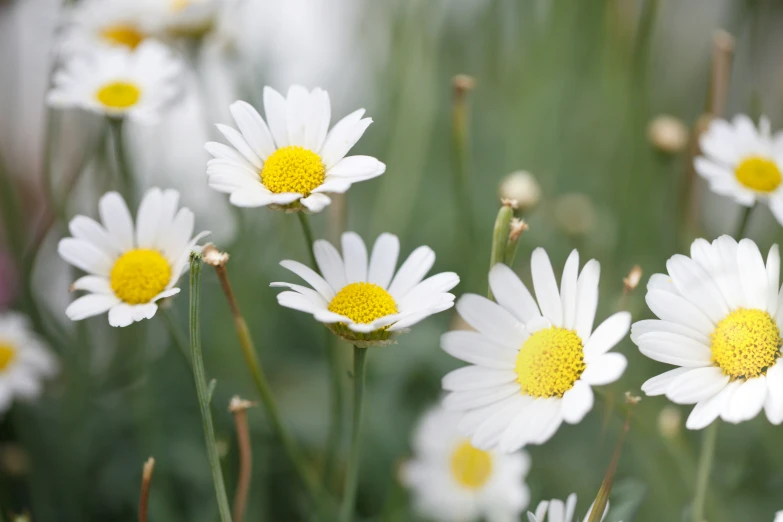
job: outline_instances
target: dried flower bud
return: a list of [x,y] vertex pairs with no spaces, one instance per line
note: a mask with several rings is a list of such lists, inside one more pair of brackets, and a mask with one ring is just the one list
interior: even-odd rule
[[153,457],[149,457],[147,461],[143,464],[143,472],[142,479],[147,482],[150,481],[154,468],[155,464],[155,460]]
[[663,437],[670,439],[676,437],[681,432],[682,426],[682,415],[680,409],[675,406],[668,405],[661,409],[657,420],[658,430]]
[[554,205],[555,217],[557,223],[567,234],[575,236],[587,234],[595,225],[596,219],[596,212],[592,201],[587,195],[579,193],[572,193],[559,196],[555,201]]
[[501,206],[509,207],[515,210],[518,208],[518,201],[514,199],[502,198],[501,201]]
[[664,114],[656,117],[649,123],[647,130],[648,138],[654,147],[663,152],[669,154],[675,154],[684,150],[688,143],[689,137],[689,133],[687,127],[683,124],[681,120],[669,115]]
[[641,397],[632,395],[630,391],[626,391],[624,395],[625,397],[625,403],[629,405],[634,405],[638,404],[641,400]]
[[455,90],[458,95],[471,90],[475,88],[476,82],[475,78],[471,76],[464,74],[459,74],[454,76],[452,80],[452,84]]
[[504,178],[501,183],[499,189],[500,198],[516,200],[520,209],[524,211],[530,210],[537,205],[541,197],[541,189],[535,177],[529,172],[520,170],[511,173]]
[[513,242],[517,241],[522,233],[530,228],[524,220],[517,218],[513,218],[510,224],[509,237],[509,241]]
[[250,401],[245,400],[235,395],[231,400],[228,407],[229,412],[235,413],[233,412],[243,411],[255,406],[256,404]]
[[224,252],[220,252],[213,244],[209,243],[203,247],[202,254],[202,258],[203,262],[212,266],[225,266],[229,259],[229,255]]
[[638,285],[641,279],[643,272],[639,265],[633,266],[628,275],[628,276],[623,279],[624,286],[627,291],[633,291]]

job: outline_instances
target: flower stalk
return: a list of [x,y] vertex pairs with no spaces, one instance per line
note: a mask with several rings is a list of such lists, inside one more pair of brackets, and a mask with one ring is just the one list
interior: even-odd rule
[[155,460],[152,456],[144,463],[143,470],[141,488],[138,513],[138,522],[147,522],[148,514],[148,504],[152,475],[154,468]]
[[247,409],[255,405],[250,402],[242,399],[235,395],[230,402],[228,410],[233,414],[237,435],[237,439],[239,451],[240,465],[237,488],[235,494],[233,508],[233,522],[242,522],[245,514],[252,473],[252,450],[250,442],[249,431],[247,419]]
[[356,497],[358,486],[358,476],[361,451],[361,429],[364,397],[366,366],[367,349],[354,346],[354,366],[353,373],[354,395],[351,446],[340,517],[340,522],[351,522],[354,516]]
[[122,191],[128,204],[132,207],[136,205],[136,189],[133,175],[131,167],[126,151],[124,136],[124,118],[109,117],[109,121],[114,150],[117,166],[117,171],[119,175],[122,186]]
[[302,210],[296,213],[299,219],[307,246],[307,250],[310,257],[311,263],[314,270],[318,271],[318,266],[315,257],[313,249],[314,238],[308,217]]
[[475,86],[475,79],[466,75],[458,75],[453,78],[452,133],[454,176],[454,184],[456,196],[455,200],[458,204],[457,213],[460,217],[462,222],[462,230],[466,241],[471,244],[474,238],[474,221],[472,216],[471,201],[469,193],[469,159],[468,132],[469,106],[467,102],[467,95]]
[[[491,251],[489,268],[491,269],[495,264],[506,262],[506,251],[509,240],[511,228],[511,223],[514,216],[514,212],[516,205],[516,201],[504,199],[501,202],[501,207],[498,212],[493,230]],[[491,289],[488,289],[488,298],[493,298]]]
[[232,520],[217,448],[210,406],[210,392],[206,381],[200,336],[200,291],[201,269],[201,255],[192,251],[190,259],[190,341],[191,357],[195,382],[201,413],[209,463],[211,468],[221,522],[231,522]]

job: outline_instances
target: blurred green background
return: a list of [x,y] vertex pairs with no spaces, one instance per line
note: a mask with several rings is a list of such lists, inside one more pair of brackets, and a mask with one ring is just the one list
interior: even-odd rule
[[[624,301],[637,320],[651,316],[644,303],[644,283],[674,252],[686,252],[691,239],[733,232],[740,213],[732,202],[709,194],[697,179],[690,198],[683,193],[693,152],[688,144],[669,154],[650,142],[647,125],[661,113],[674,115],[690,130],[709,105],[714,31],[722,27],[737,38],[726,113],[766,114],[779,129],[783,6],[777,1],[586,0],[578,2],[539,0],[397,0],[390,2],[354,2],[350,46],[364,50],[363,85],[331,92],[336,117],[364,105],[375,122],[353,152],[376,156],[389,165],[385,176],[352,188],[345,203],[345,222],[369,243],[384,230],[401,236],[402,256],[425,243],[437,252],[435,271],[456,270],[463,279],[456,293],[485,293],[492,225],[499,205],[498,187],[505,175],[520,168],[531,172],[542,186],[541,202],[523,215],[531,229],[523,234],[515,268],[529,284],[529,256],[535,246],[546,247],[558,274],[571,248],[579,248],[582,262],[595,257],[602,265],[600,321],[622,306],[623,278],[636,263],[645,271],[641,286]],[[35,522],[135,520],[142,462],[152,454],[157,460],[152,488],[150,521],[213,521],[218,516],[192,377],[172,342],[163,316],[116,331],[102,315],[77,326],[62,320],[64,303],[49,298],[49,292],[64,296],[68,282],[49,279],[49,268],[63,265],[49,247],[32,274],[41,280],[31,293],[19,270],[6,270],[5,284],[17,288],[12,306],[24,311],[31,297],[46,311],[44,335],[62,360],[62,372],[36,404],[16,403],[0,424],[0,504],[4,512],[29,510]],[[308,259],[296,218],[263,208],[224,213],[220,220],[237,219],[235,230],[217,235],[218,246],[230,253],[229,273],[286,423],[317,465],[322,462],[328,423],[329,373],[326,330],[308,315],[279,307],[268,282],[292,278],[278,263],[281,259]],[[397,465],[409,454],[410,431],[420,414],[440,398],[440,377],[460,364],[439,349],[438,337],[455,323],[454,310],[427,319],[393,346],[371,350],[358,508],[363,520],[417,521],[395,477]],[[609,521],[682,521],[692,495],[700,435],[683,430],[689,408],[674,407],[661,397],[643,399],[636,409],[618,471]],[[623,393],[668,368],[643,358],[628,338],[618,348],[630,361],[623,380],[605,388],[592,413],[578,426],[564,426],[546,446],[528,448],[534,462],[528,480],[534,502],[578,492],[582,514],[599,488],[624,418]],[[722,422],[707,511],[709,522],[765,521],[783,506],[783,449],[779,431],[762,416],[736,427]],[[229,496],[234,494],[238,465],[234,428],[227,406],[232,395],[258,399],[242,358],[229,311],[213,271],[205,266],[202,294],[203,343],[207,375],[217,380],[213,409]],[[304,499],[295,475],[259,408],[249,411],[254,464],[247,520],[303,520]],[[36,169],[10,159],[5,162],[3,189],[21,202],[20,215],[5,224],[5,258],[15,258],[8,230],[31,239],[42,203]],[[461,72],[474,77],[477,85],[467,96],[469,207],[456,203],[452,77]],[[63,213],[94,215],[98,194],[113,183],[109,167],[96,163]],[[262,85],[270,82],[261,59],[245,69],[239,56],[236,96],[259,105]],[[764,251],[783,234],[765,206],[754,213],[748,233]],[[311,218],[317,237],[333,237],[339,204]],[[203,167],[172,173],[179,181],[207,192]],[[183,330],[187,325],[187,290],[173,300],[171,315]],[[88,131],[72,134],[74,120],[64,120],[66,149],[86,146]],[[4,68],[0,87],[8,95],[25,62]],[[4,157],[11,157],[18,135],[9,131],[0,137]],[[347,395],[351,346],[340,346]],[[144,186],[167,186],[167,179],[143,172]],[[225,230],[225,224],[200,215],[201,228]],[[91,130],[97,129],[91,117],[67,114]],[[12,15],[15,4],[0,1],[0,17]],[[350,51],[336,65],[353,71]],[[65,228],[61,223],[47,240],[53,244]],[[55,173],[65,169],[54,157]]]

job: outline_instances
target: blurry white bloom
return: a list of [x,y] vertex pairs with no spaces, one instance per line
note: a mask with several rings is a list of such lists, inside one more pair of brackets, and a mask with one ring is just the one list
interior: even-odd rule
[[37,397],[41,391],[41,381],[45,378],[54,375],[58,370],[58,364],[55,358],[37,337],[30,327],[28,319],[20,314],[9,312],[0,315],[0,413],[8,410],[14,398],[32,399]]
[[487,449],[498,447],[501,451],[512,452],[528,444],[542,444],[551,438],[563,422],[577,424],[592,409],[594,398],[591,386],[608,384],[620,378],[628,363],[622,354],[607,352],[626,336],[632,319],[628,312],[617,312],[592,331],[597,306],[600,265],[596,260],[590,260],[578,275],[579,255],[574,249],[564,267],[560,290],[549,257],[541,247],[532,253],[531,267],[536,300],[512,270],[499,263],[490,269],[489,282],[497,303],[475,294],[465,294],[457,303],[457,311],[478,332],[454,331],[442,335],[441,346],[447,353],[472,365],[452,371],[443,378],[443,388],[451,393],[444,398],[445,408],[465,412],[460,428],[476,447]]
[[146,193],[139,207],[135,229],[131,215],[122,197],[116,191],[105,194],[98,204],[103,225],[86,216],[77,216],[68,224],[73,237],[61,239],[57,251],[65,261],[88,273],[73,283],[72,290],[86,290],[88,294],[77,299],[66,308],[66,315],[72,320],[80,320],[107,312],[111,326],[127,326],[136,321],[152,318],[158,309],[156,301],[179,293],[180,289],[174,286],[180,277],[188,268],[189,255],[199,239],[209,233],[202,232],[193,237],[194,215],[188,208],[178,209],[179,194],[175,191],[153,188]]
[[422,280],[435,262],[435,254],[429,247],[423,246],[413,251],[395,274],[400,242],[396,236],[386,233],[380,235],[376,241],[369,259],[365,243],[356,233],[347,232],[342,235],[342,255],[326,240],[317,240],[313,247],[318,268],[323,277],[305,265],[291,260],[284,260],[280,264],[310,284],[312,288],[281,282],[271,283],[271,287],[286,287],[292,289],[278,294],[278,302],[283,306],[312,314],[317,321],[324,323],[337,335],[361,347],[390,343],[392,337],[429,316],[452,307],[455,296],[447,292],[459,283],[459,277],[453,272],[441,273]]
[[526,171],[515,171],[508,175],[502,180],[499,191],[499,194],[502,199],[507,199],[516,201],[518,206],[523,212],[535,207],[540,200],[541,196],[541,189],[537,181],[533,175]]
[[731,123],[724,120],[716,120],[711,123],[707,131],[701,136],[700,143],[704,156],[695,157],[694,166],[697,172],[708,181],[711,190],[718,194],[730,197],[743,206],[750,207],[758,200],[766,201],[779,223],[783,224],[783,192],[781,168],[783,168],[783,133],[771,134],[769,121],[765,117],[761,117],[758,130],[746,115],[736,115]]
[[363,134],[373,120],[362,117],[365,111],[360,109],[343,118],[329,131],[331,108],[328,94],[319,87],[310,92],[297,85],[290,87],[287,99],[269,87],[264,88],[264,103],[267,122],[247,102],[237,101],[229,107],[240,132],[226,125],[216,125],[233,147],[214,142],[206,143],[206,149],[214,158],[207,163],[208,185],[218,191],[230,194],[230,203],[242,207],[254,207],[270,205],[292,211],[301,210],[302,206],[312,212],[319,212],[332,201],[325,193],[345,193],[353,183],[377,177],[385,172],[385,165],[371,156],[345,156]]
[[571,193],[561,195],[555,200],[554,205],[555,219],[557,223],[567,234],[576,236],[586,234],[592,230],[597,220],[595,207],[590,197],[584,194],[578,193]]
[[679,435],[682,427],[682,415],[679,408],[671,405],[666,405],[660,412],[657,419],[658,431],[663,437],[671,439]]
[[783,511],[778,511],[775,516],[775,518],[773,522],[783,522]]
[[143,123],[153,123],[157,121],[162,111],[174,101],[180,90],[178,78],[182,70],[181,62],[173,56],[168,48],[156,41],[145,41],[133,51],[122,47],[104,47],[85,54],[76,54],[68,58],[63,67],[54,75],[54,86],[48,94],[48,105],[58,108],[80,108],[113,117],[125,117]]
[[649,122],[647,130],[648,138],[653,145],[655,147],[661,151],[670,154],[675,154],[681,151],[687,146],[689,138],[689,132],[686,126],[677,118],[671,115],[661,114]]
[[632,338],[643,354],[652,359],[679,367],[647,380],[641,388],[648,395],[665,395],[676,404],[696,404],[686,422],[688,429],[702,429],[719,417],[732,424],[752,419],[764,408],[769,421],[775,424],[783,423],[783,364],[779,364],[781,341],[780,325],[783,321],[783,307],[779,306],[779,284],[780,258],[777,244],[770,249],[766,264],[756,244],[747,238],[737,242],[729,236],[722,236],[711,243],[699,238],[691,245],[691,257],[676,254],[667,261],[667,274],[655,274],[649,279],[646,303],[659,320],[645,320],[633,324]]
[[[574,516],[577,499],[576,493],[572,493],[567,499],[565,503],[561,500],[555,499],[540,502],[536,509],[535,514],[528,512],[527,517],[529,522],[572,522]],[[582,520],[583,522],[589,519],[593,507],[592,505]],[[608,502],[601,519],[603,521],[609,508]]]
[[526,452],[507,454],[476,449],[456,430],[460,415],[437,408],[429,411],[421,419],[414,433],[412,444],[414,452],[414,457],[400,468],[400,481],[411,489],[416,509],[423,516],[442,522],[465,522],[483,520],[490,522],[506,522],[518,519],[529,503],[530,493],[524,481],[530,467],[530,458]]

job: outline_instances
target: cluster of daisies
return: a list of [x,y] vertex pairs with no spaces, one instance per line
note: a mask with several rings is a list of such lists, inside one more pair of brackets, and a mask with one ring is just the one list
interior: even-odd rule
[[[695,240],[689,256],[675,255],[666,263],[667,273],[651,276],[645,298],[656,319],[632,323],[629,312],[617,312],[596,325],[601,265],[593,259],[581,266],[578,251],[572,251],[558,277],[546,252],[538,247],[531,256],[532,292],[508,266],[496,264],[488,274],[493,300],[469,293],[458,300],[456,309],[470,329],[447,332],[440,340],[443,351],[469,364],[442,377],[443,402],[424,415],[413,437],[414,457],[401,468],[400,479],[413,490],[414,502],[423,515],[445,521],[484,519],[493,522],[519,519],[531,501],[525,478],[531,465],[525,446],[545,444],[564,425],[579,424],[595,405],[593,387],[616,382],[626,370],[627,358],[611,350],[629,334],[644,356],[677,367],[645,382],[642,388],[648,395],[664,395],[676,404],[695,404],[686,427],[700,430],[720,418],[733,424],[752,419],[762,411],[773,424],[783,423],[783,365],[779,366],[783,317],[779,251],[775,245],[764,258],[754,242],[723,236],[712,242]],[[322,211],[331,201],[330,195],[345,193],[353,184],[382,175],[387,167],[374,157],[348,154],[372,122],[360,108],[332,124],[330,97],[324,90],[292,86],[284,96],[268,86],[263,92],[264,117],[250,104],[239,100],[229,107],[236,126],[217,125],[227,143],[208,142],[207,184],[239,207],[268,207],[289,213]],[[63,58],[48,99],[53,107],[76,107],[117,119],[154,123],[177,95],[182,66],[171,46],[171,39],[206,30],[215,16],[215,0],[88,0],[75,6],[63,35]],[[194,214],[180,205],[177,191],[152,188],[144,194],[134,219],[121,194],[109,192],[99,200],[100,222],[84,215],[73,218],[58,250],[63,259],[84,273],[71,288],[86,293],[67,306],[66,315],[74,321],[106,313],[111,326],[123,327],[154,316],[161,301],[175,296],[189,256],[207,232],[194,233]],[[425,245],[412,251],[398,267],[400,240],[391,233],[380,234],[369,251],[359,234],[345,232],[339,248],[321,239],[312,244],[316,267],[286,259],[280,264],[301,279],[297,283],[277,282],[279,305],[307,313],[335,334],[361,348],[390,344],[415,324],[454,305],[458,276],[448,271],[427,277],[435,262],[435,253]],[[701,139],[703,154],[694,165],[714,191],[749,207],[764,200],[783,224],[782,135],[772,135],[765,119],[758,129],[744,116],[731,122],[715,121]],[[0,318],[0,410],[16,395],[29,398],[39,392],[41,378],[53,374],[57,365],[22,318],[13,315]],[[530,522],[571,522],[576,512],[576,496],[544,502],[526,516]]]

